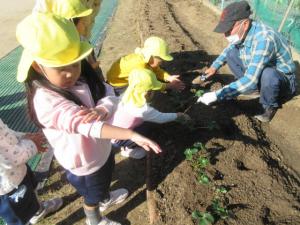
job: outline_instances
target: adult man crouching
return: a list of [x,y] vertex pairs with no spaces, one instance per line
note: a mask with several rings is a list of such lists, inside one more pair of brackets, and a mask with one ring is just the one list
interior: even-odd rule
[[260,94],[260,103],[264,110],[263,114],[254,117],[263,122],[269,122],[273,117],[280,105],[283,99],[291,98],[295,94],[296,90],[295,65],[292,58],[290,49],[288,44],[284,37],[273,29],[260,22],[250,19],[251,11],[249,4],[245,1],[240,1],[228,5],[223,11],[219,22],[214,31],[219,33],[223,33],[230,44],[205,72],[209,76],[214,75],[220,67],[227,63],[233,74],[237,80],[215,92],[208,92],[198,99],[198,101],[208,105],[218,100],[229,99],[242,94],[247,94],[259,90]]

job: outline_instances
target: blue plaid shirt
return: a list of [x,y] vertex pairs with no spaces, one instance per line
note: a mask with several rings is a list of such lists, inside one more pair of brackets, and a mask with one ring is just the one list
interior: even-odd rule
[[[284,37],[273,29],[259,22],[253,21],[250,29],[243,43],[239,46],[240,57],[246,70],[244,76],[224,87],[216,92],[218,100],[221,100],[225,98],[230,98],[256,88],[263,70],[266,67],[275,67],[280,72],[287,74],[295,72],[295,65],[292,58],[290,49],[288,44]],[[226,56],[228,51],[234,47],[234,45],[230,45],[224,49],[221,55],[213,62],[212,67],[218,69],[226,63]]]

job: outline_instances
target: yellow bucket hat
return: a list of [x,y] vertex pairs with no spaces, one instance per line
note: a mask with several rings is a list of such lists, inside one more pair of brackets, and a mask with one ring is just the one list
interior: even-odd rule
[[50,13],[33,13],[24,19],[17,25],[16,34],[17,39],[24,49],[18,66],[17,79],[20,83],[27,79],[29,69],[34,61],[46,67],[60,67],[70,65],[82,60],[92,52],[92,46],[87,42],[80,42],[80,38],[75,26],[72,22],[68,20]]
[[69,19],[81,17],[84,17],[92,14],[93,10],[92,8],[88,8],[86,0],[37,0],[33,10],[35,12],[48,13],[52,13],[59,16]]
[[141,50],[141,51],[144,56],[146,61],[148,62],[151,56],[158,57],[166,61],[172,61],[173,59],[173,57],[169,54],[169,50],[167,42],[161,38],[153,36],[148,38],[147,38],[145,42],[144,41],[144,46]]
[[151,70],[145,69],[135,69],[130,73],[128,81],[129,84],[122,98],[122,102],[126,104],[131,104],[137,107],[142,107],[146,102],[145,94],[149,91],[152,90],[160,90],[162,86],[162,82],[158,81],[155,75]]

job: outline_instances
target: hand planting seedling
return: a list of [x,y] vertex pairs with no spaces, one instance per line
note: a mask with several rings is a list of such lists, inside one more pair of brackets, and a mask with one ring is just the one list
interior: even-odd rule
[[202,212],[197,210],[192,213],[192,218],[196,219],[198,221],[198,225],[209,225],[213,224],[215,220],[213,216],[208,212]]

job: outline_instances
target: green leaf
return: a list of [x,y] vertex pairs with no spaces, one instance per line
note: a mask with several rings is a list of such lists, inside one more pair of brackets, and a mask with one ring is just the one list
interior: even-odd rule
[[220,203],[218,199],[214,199],[213,202],[212,206],[214,213],[221,217],[223,219],[224,219],[228,218],[229,214],[229,212],[227,208],[225,207],[220,206]]
[[225,194],[229,191],[224,187],[220,187],[215,190],[219,193]]
[[210,179],[209,178],[205,173],[201,172],[198,177],[198,182],[202,184],[209,184],[210,183]]
[[192,160],[194,154],[198,152],[198,149],[194,148],[188,148],[184,151],[185,157],[186,155],[186,160]]
[[204,90],[199,90],[197,91],[196,91],[195,95],[196,97],[200,97],[204,94]]
[[194,143],[193,147],[197,148],[201,150],[206,150],[205,145],[204,144],[200,142],[195,142],[197,143]]
[[198,210],[195,210],[192,214],[192,218],[196,219],[200,219],[202,216]]
[[209,163],[209,162],[208,158],[204,157],[199,157],[198,160],[198,164],[200,168],[205,168]]
[[206,212],[202,215],[202,217],[199,221],[199,225],[211,225],[215,220],[213,216],[209,213],[207,212]]

